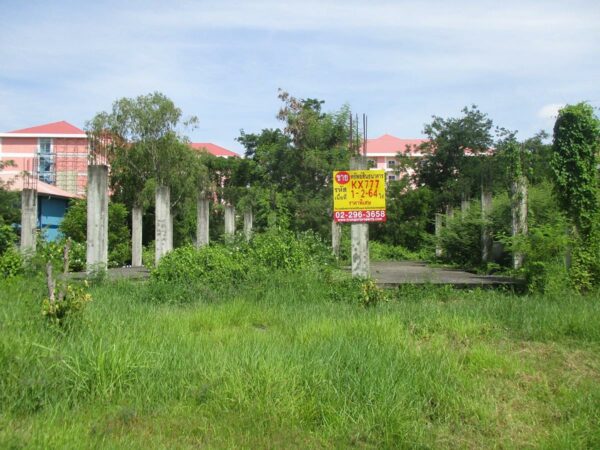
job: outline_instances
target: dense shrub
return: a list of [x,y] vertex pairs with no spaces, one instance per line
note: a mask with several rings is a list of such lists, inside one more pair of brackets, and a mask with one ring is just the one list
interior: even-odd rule
[[0,255],[0,279],[5,278],[10,278],[15,276],[19,274],[23,271],[23,261],[22,257],[14,247],[11,247],[4,252],[4,253]]
[[422,254],[411,251],[401,246],[393,245],[371,240],[369,243],[369,247],[370,259],[374,261],[404,260],[417,260],[421,259]]
[[181,247],[162,257],[158,265],[151,274],[153,278],[160,281],[188,283],[198,281],[214,285],[228,284],[235,280],[240,280],[245,278],[248,272],[247,258],[245,252],[241,252],[239,248],[234,246],[217,245],[208,246],[198,249],[192,246]]
[[9,225],[4,225],[0,224],[0,255],[7,251],[7,250],[13,246],[16,241],[17,237],[13,228]]
[[190,286],[228,287],[252,278],[257,279],[267,277],[276,271],[293,272],[313,270],[323,270],[333,260],[329,249],[316,234],[309,232],[295,236],[292,232],[275,229],[262,234],[256,234],[249,243],[239,239],[227,244],[214,244],[198,249],[192,246],[181,247],[162,257],[158,265],[152,272],[151,297],[156,297],[155,293],[166,293],[165,301],[172,301],[174,296],[184,298],[191,292],[169,289],[168,284],[186,284]]
[[481,236],[482,228],[486,222],[481,218],[480,209],[472,206],[466,214],[457,214],[453,217],[448,219],[445,227],[443,228],[439,239],[443,250],[442,259],[467,268],[475,268],[481,266]]

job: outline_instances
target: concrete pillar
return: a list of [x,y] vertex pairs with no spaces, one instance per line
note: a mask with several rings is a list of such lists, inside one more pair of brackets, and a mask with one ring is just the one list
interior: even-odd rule
[[436,242],[435,251],[435,255],[438,259],[442,256],[443,252],[442,247],[440,241],[443,225],[443,214],[439,213],[435,213],[435,234]]
[[172,212],[170,210],[169,215],[169,231],[167,235],[168,239],[168,249],[170,252],[173,248],[173,244],[174,224],[174,216]]
[[252,234],[253,222],[253,212],[251,208],[249,208],[244,211],[244,234],[247,241],[251,239]]
[[209,244],[209,200],[204,193],[201,193],[198,198],[197,203],[197,218],[196,241],[196,246],[199,248],[205,246]]
[[[512,236],[527,235],[528,231],[527,216],[527,201],[528,195],[527,182],[526,177],[522,176],[513,182],[511,189],[511,201],[512,223]],[[524,254],[521,252],[513,252],[513,268],[518,269],[522,267],[524,259]]]
[[171,250],[170,243],[172,243],[172,239],[169,235],[171,231],[170,194],[170,188],[167,186],[157,186],[155,193],[155,263],[157,265],[162,256],[163,256]]
[[87,272],[90,273],[105,270],[108,264],[108,167],[105,165],[89,165],[88,170],[87,209],[87,243],[86,262]]
[[461,212],[464,217],[467,214],[470,207],[470,200],[467,194],[463,193],[461,197]]
[[33,189],[23,189],[21,196],[21,240],[20,249],[23,254],[30,254],[35,252],[36,248],[36,235],[38,216],[37,191]]
[[[370,277],[369,244],[369,223],[351,223],[351,244],[352,266],[352,273],[353,277]],[[351,170],[363,170],[367,169],[367,162],[365,157],[359,157],[361,156],[351,158],[350,165]]]
[[341,224],[333,220],[332,223],[331,236],[332,236],[331,240],[332,244],[332,252],[335,257],[338,258],[340,257],[341,239],[342,229]]
[[492,208],[492,192],[488,188],[482,187],[481,196],[481,217],[484,223],[482,229],[481,240],[482,262],[485,263],[490,262],[492,253],[492,238],[490,229],[486,222],[489,218]]
[[132,263],[131,263],[133,267],[138,267],[142,266],[142,234],[143,212],[142,208],[138,206],[134,206],[132,209]]
[[235,206],[227,204],[229,205],[225,205],[224,214],[224,220],[225,224],[224,231],[226,237],[233,237],[235,234]]
[[446,205],[446,217],[447,215],[448,219],[452,219],[454,216],[454,207],[450,205]]

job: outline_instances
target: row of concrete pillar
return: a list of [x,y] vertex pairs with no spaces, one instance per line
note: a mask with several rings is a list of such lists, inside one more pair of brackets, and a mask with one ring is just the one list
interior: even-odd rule
[[[88,170],[86,267],[89,272],[106,269],[108,261],[108,167],[104,165],[89,165]],[[173,217],[170,206],[170,190],[168,186],[157,186],[155,194],[155,263],[159,261],[161,257],[173,249]],[[32,189],[24,189],[22,193],[21,250],[25,253],[35,252],[36,244],[37,212],[37,192]],[[209,197],[204,193],[200,193],[197,204],[196,246],[201,247],[209,244]],[[142,266],[142,231],[143,211],[142,207],[133,207],[132,212],[132,266]],[[225,205],[224,216],[226,237],[235,235],[235,206]],[[246,239],[250,240],[253,224],[253,211],[247,208],[244,213],[244,232]]]

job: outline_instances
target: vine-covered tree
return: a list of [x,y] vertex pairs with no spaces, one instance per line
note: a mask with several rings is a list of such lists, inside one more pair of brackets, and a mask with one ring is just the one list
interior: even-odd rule
[[580,233],[585,236],[590,233],[594,221],[594,217],[598,210],[598,159],[600,132],[600,122],[594,114],[593,108],[589,104],[580,103],[575,105],[568,105],[560,110],[554,127],[553,153],[551,161],[556,189],[556,195],[562,208]]

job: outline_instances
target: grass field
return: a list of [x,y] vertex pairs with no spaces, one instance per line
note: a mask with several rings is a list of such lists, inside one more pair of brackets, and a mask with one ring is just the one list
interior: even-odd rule
[[225,292],[189,291],[190,302],[184,305],[159,303],[150,283],[105,283],[92,288],[93,301],[68,331],[60,331],[46,323],[39,308],[45,294],[43,280],[11,280],[0,284],[0,448],[125,448],[130,449],[233,448],[600,448],[600,299],[595,296],[560,295],[543,297],[523,296],[491,291],[457,291],[446,288],[408,288],[395,292],[391,301],[369,308],[342,301],[325,280],[313,275],[274,275],[270,280],[234,287]]

